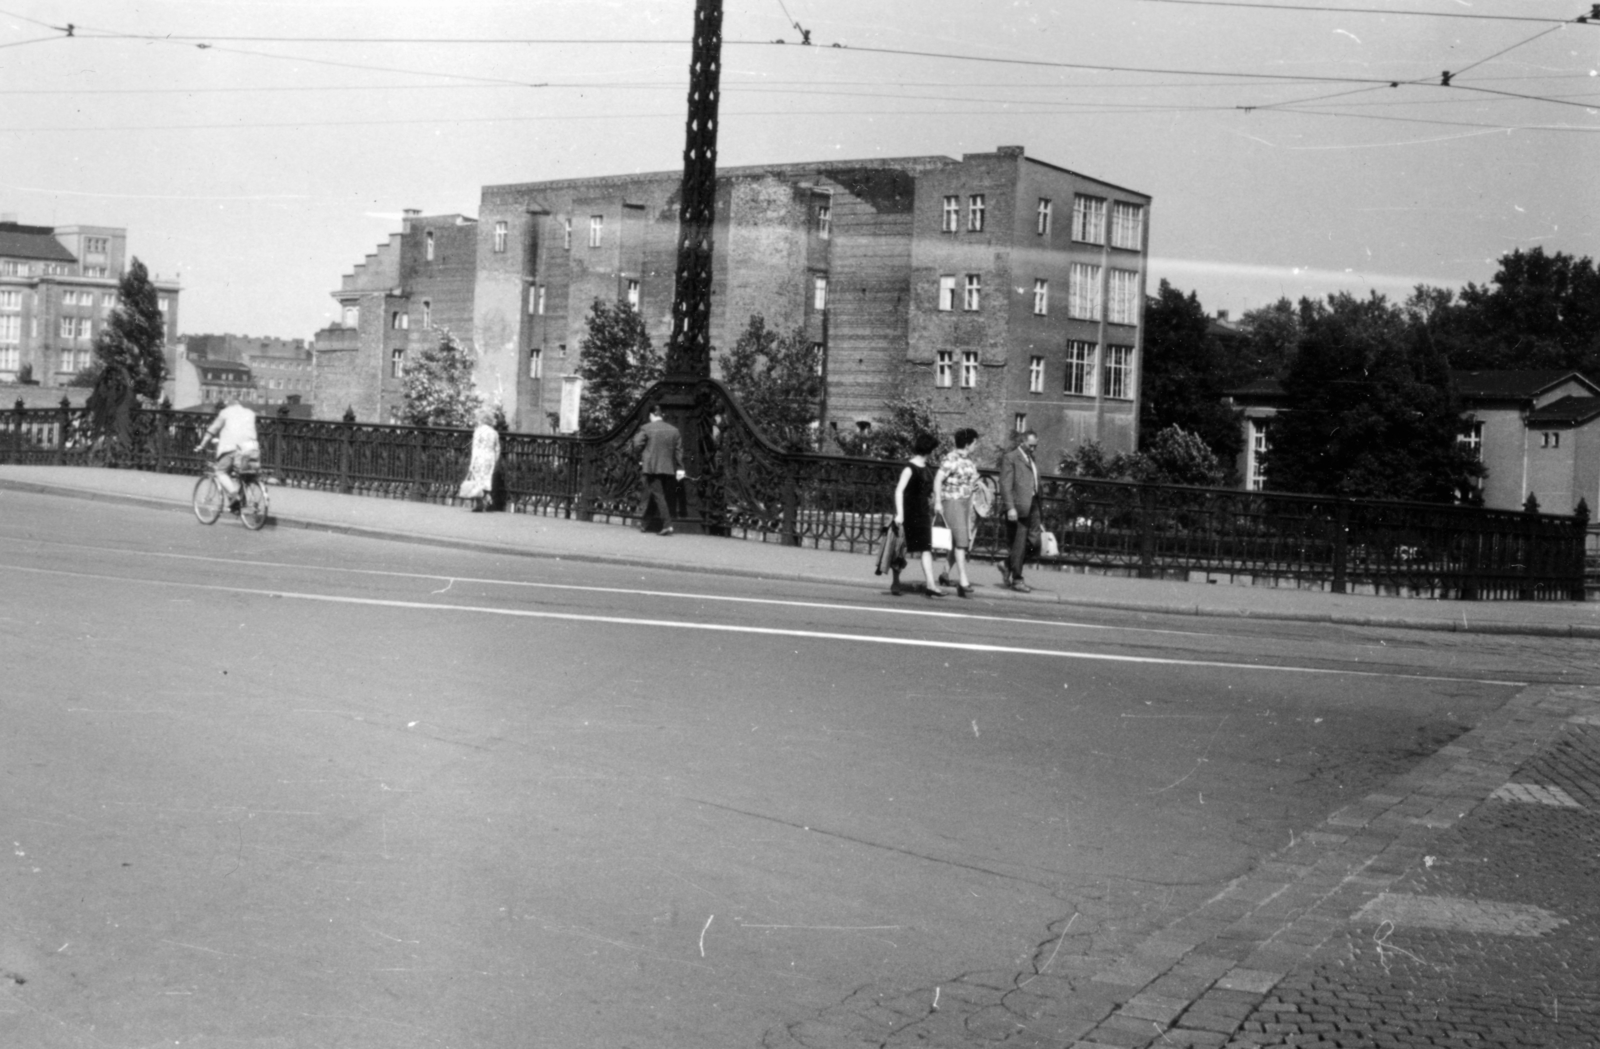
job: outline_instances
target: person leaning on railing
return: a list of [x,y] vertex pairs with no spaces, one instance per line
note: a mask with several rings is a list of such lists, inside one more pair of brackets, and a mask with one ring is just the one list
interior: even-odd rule
[[260,454],[255,412],[242,404],[237,395],[231,395],[205,432],[195,451],[202,451],[209,442],[216,441],[216,457],[213,466],[218,482],[228,497],[230,509],[238,509],[241,486],[232,475],[235,466],[242,471],[258,462]]

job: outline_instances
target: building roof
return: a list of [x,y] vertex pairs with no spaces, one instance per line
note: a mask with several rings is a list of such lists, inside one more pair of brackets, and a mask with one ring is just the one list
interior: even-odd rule
[[1471,400],[1529,400],[1565,382],[1576,380],[1600,396],[1600,388],[1580,373],[1570,370],[1453,370],[1451,374],[1462,397]]
[[1530,412],[1527,418],[1529,429],[1541,426],[1578,426],[1600,416],[1600,397],[1586,397],[1568,396]]
[[55,239],[53,227],[30,226],[12,222],[0,222],[0,256],[58,262],[77,263],[76,257]]

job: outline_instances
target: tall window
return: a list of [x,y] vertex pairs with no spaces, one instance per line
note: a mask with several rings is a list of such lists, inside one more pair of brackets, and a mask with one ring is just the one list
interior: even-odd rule
[[109,311],[115,307],[115,296],[111,293],[104,293],[101,297],[101,307],[102,311]]
[[1015,413],[1013,420],[1013,432],[1020,434],[1025,433],[1028,427],[1027,422],[1027,413]]
[[1142,247],[1142,219],[1144,210],[1142,206],[1117,202],[1112,205],[1111,243],[1113,247],[1140,251]]
[[19,289],[0,289],[0,311],[21,311],[21,294]]
[[1250,431],[1249,452],[1247,466],[1247,487],[1252,490],[1263,490],[1265,486],[1266,472],[1264,465],[1264,457],[1270,446],[1270,419],[1256,419],[1250,421]]
[[975,388],[977,383],[979,363],[978,358],[978,352],[974,350],[967,350],[962,352],[961,373],[961,386],[968,389]]
[[508,225],[506,221],[497,221],[494,226],[493,237],[493,252],[498,253],[505,253],[507,249],[508,235]]
[[435,233],[430,230],[425,232],[425,260],[432,262],[435,258]]
[[1463,432],[1458,435],[1457,441],[1468,453],[1474,461],[1482,461],[1483,423],[1479,422],[1474,422],[1465,425]]
[[986,203],[984,194],[969,195],[968,212],[968,230],[974,232],[984,231]]
[[89,340],[92,336],[92,321],[88,318],[79,318],[77,322],[77,338],[81,340]]
[[157,302],[159,312],[163,314],[168,313],[170,306],[170,299],[165,296],[160,296]]
[[354,328],[358,326],[359,320],[359,307],[351,304],[344,304],[342,310],[342,326],[348,328]]
[[1051,232],[1052,202],[1047,198],[1039,198],[1037,213],[1037,234],[1042,235],[1047,235]]
[[1554,449],[1560,447],[1560,439],[1561,435],[1559,431],[1541,431],[1541,447]]
[[1065,378],[1064,393],[1085,396],[1093,396],[1095,392],[1095,368],[1096,344],[1089,342],[1074,340],[1067,343],[1065,362]]
[[604,215],[592,215],[589,220],[588,247],[597,248],[601,246],[603,233]]
[[1049,284],[1047,280],[1041,279],[1034,280],[1033,313],[1038,316],[1044,316],[1048,314],[1049,294]]
[[831,236],[831,204],[820,204],[817,209],[816,215],[817,225],[817,231],[820,238],[828,240]]
[[0,315],[0,346],[10,345],[14,346],[20,343],[21,329],[20,316],[12,315]]
[[1074,197],[1072,239],[1075,241],[1102,245],[1105,241],[1106,200],[1100,198],[1078,195]]
[[1101,316],[1101,302],[1100,289],[1101,267],[1082,263],[1073,263],[1069,272],[1069,295],[1068,314],[1075,319],[1099,320]]
[[530,349],[528,378],[538,379],[542,377],[542,347],[534,347]]
[[629,279],[626,284],[626,297],[630,306],[638,311],[640,304],[640,281],[633,279]]
[[15,320],[15,318],[0,318],[0,371],[13,372],[18,370],[20,365],[20,349],[15,345],[7,345],[5,338],[5,323],[7,319]]
[[391,349],[391,355],[390,359],[391,367],[391,377],[396,378],[402,378],[404,367],[404,350],[400,348]]
[[947,312],[955,310],[957,297],[956,280],[955,275],[942,275],[939,279],[938,310]]
[[826,276],[816,275],[813,279],[813,307],[817,310],[823,310],[827,309],[828,280]]
[[952,195],[943,196],[942,223],[941,228],[943,232],[956,232],[958,228],[960,208],[960,200],[958,196]]
[[59,334],[62,339],[73,339],[76,329],[75,319],[64,317],[59,320]]
[[1110,323],[1133,325],[1138,324],[1138,272],[1112,268],[1109,275],[1107,318]]
[[967,311],[976,311],[980,309],[981,287],[981,278],[979,274],[966,274],[965,280],[963,309]]
[[1107,346],[1105,353],[1104,380],[1104,394],[1107,398],[1130,399],[1132,395],[1132,348],[1128,346]]
[[391,317],[391,328],[395,330],[401,330],[409,328],[407,312],[397,310],[392,312]]
[[95,255],[103,255],[108,251],[109,243],[107,238],[99,237],[86,237],[84,242],[86,254]]
[[572,221],[570,217],[564,220],[563,229],[563,242],[564,250],[570,251],[572,247],[573,232],[572,227]]
[[542,285],[538,285],[535,289],[534,293],[530,301],[532,307],[531,312],[540,315],[544,315],[546,311],[546,286]]
[[942,388],[950,388],[953,384],[953,351],[947,350],[940,350],[936,353],[935,376],[935,386]]
[[1043,356],[1031,356],[1029,367],[1029,392],[1037,394],[1044,392],[1044,377],[1045,365]]

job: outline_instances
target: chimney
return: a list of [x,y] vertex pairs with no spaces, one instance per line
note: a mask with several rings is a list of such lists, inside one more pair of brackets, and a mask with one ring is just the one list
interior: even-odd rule
[[420,209],[414,209],[408,208],[403,211],[402,233],[410,233],[413,221],[421,215]]
[[1229,311],[1225,309],[1217,310],[1217,321],[1225,323],[1229,320]]
[[1025,154],[1025,147],[1018,145],[1013,146],[998,146],[995,153],[1000,156],[1015,157],[1023,157]]

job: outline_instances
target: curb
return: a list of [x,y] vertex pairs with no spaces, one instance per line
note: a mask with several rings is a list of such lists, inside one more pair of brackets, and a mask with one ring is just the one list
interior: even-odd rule
[[[1059,593],[1016,595],[996,587],[993,596],[1008,600],[1058,604],[1136,613],[1308,623],[1375,628],[1515,636],[1600,639],[1600,624],[1529,624],[1481,621],[1430,620],[1389,616],[1367,616],[1325,612],[1268,611],[1209,609],[1185,602],[1136,602],[1076,597]],[[859,577],[821,576],[809,573],[762,571],[612,554],[557,553],[531,548],[300,518],[288,518],[275,514],[269,518],[266,528],[291,528],[480,553],[657,569],[693,573],[709,573],[753,579],[773,579],[864,586]],[[0,478],[0,489],[152,509],[187,512],[189,504],[163,498],[97,491]]]

